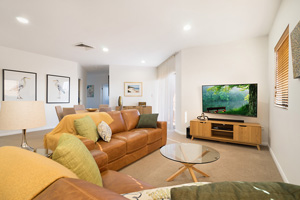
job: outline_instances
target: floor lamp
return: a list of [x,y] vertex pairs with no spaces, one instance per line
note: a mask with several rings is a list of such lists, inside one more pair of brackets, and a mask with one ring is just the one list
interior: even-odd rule
[[0,130],[22,130],[22,139],[21,148],[28,149],[26,150],[34,151],[34,148],[30,147],[27,143],[26,134],[26,130],[33,128],[41,127],[46,125],[45,110],[44,102],[40,101],[2,101],[1,105],[0,116]]

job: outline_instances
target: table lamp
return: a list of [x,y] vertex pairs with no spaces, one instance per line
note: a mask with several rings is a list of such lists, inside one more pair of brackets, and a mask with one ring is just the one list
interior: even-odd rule
[[28,149],[26,150],[34,151],[34,148],[30,147],[27,143],[26,136],[26,129],[41,127],[46,125],[45,110],[44,102],[40,101],[2,101],[0,113],[0,130],[18,130],[22,129],[22,134],[23,132],[22,139],[21,148]]

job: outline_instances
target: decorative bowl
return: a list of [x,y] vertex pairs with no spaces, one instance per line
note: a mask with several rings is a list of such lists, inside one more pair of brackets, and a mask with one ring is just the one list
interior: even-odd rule
[[86,110],[90,112],[94,112],[98,109],[96,108],[87,108]]

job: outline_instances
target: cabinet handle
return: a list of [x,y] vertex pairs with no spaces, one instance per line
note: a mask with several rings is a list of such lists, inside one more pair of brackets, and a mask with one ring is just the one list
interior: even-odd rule
[[238,125],[241,127],[248,127],[245,125]]

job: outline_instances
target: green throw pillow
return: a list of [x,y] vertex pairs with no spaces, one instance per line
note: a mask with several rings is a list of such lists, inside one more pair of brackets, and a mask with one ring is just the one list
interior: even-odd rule
[[157,122],[158,114],[144,114],[140,115],[139,121],[136,127],[137,128],[157,128]]
[[95,184],[102,187],[103,186],[102,181],[101,175],[98,167],[92,155],[83,143],[78,138],[73,135],[64,132],[60,138],[57,147],[54,151],[52,155],[52,159],[71,170],[73,172],[81,179]]
[[97,127],[96,125],[90,116],[88,116],[88,115],[84,117],[79,119],[74,120],[74,124],[75,128],[79,135],[87,138],[95,142],[98,141],[99,137],[99,135],[97,131]]

